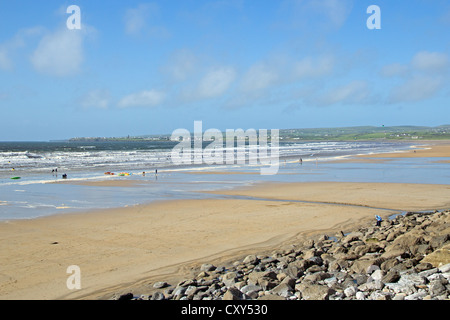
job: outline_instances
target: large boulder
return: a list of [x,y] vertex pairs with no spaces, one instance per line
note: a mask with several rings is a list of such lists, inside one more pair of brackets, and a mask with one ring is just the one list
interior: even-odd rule
[[301,294],[302,299],[309,300],[328,300],[329,296],[336,292],[332,289],[326,286],[316,284],[312,284],[308,282],[304,282],[306,283],[300,283],[295,286],[295,290],[299,291]]

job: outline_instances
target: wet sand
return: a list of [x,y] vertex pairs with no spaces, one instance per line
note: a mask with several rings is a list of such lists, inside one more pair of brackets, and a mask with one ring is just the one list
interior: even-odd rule
[[421,158],[428,157],[432,158],[439,157],[450,157],[450,141],[446,140],[441,141],[422,141],[418,142],[417,147],[410,150],[404,152],[392,153],[387,153],[367,155],[362,155],[358,157],[368,159],[369,158],[371,159],[378,158]]

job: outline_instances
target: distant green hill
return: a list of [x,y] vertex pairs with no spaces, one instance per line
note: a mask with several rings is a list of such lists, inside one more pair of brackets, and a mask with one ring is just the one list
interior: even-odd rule
[[[333,128],[314,128],[292,129],[280,129],[280,139],[283,141],[324,141],[328,140],[339,141],[362,140],[439,140],[450,139],[450,125],[442,125],[436,127],[414,126],[396,126],[386,127],[382,126],[378,127],[372,126],[341,127]],[[69,141],[166,141],[170,140],[170,134],[163,134],[161,135],[147,135],[131,137],[95,137],[73,138]]]
[[375,140],[379,139],[400,140],[400,139],[407,140],[415,139],[420,140],[450,139],[450,125],[444,125],[436,127],[412,126],[375,127],[371,126],[345,127],[337,128],[319,128],[297,129],[290,129],[280,130],[280,137],[286,140],[335,140],[339,141],[358,140]]

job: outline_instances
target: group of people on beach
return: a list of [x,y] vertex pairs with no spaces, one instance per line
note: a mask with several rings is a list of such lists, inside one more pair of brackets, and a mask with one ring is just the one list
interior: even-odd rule
[[[52,174],[57,176],[58,174],[57,175],[58,169],[56,168],[54,169],[52,169]],[[67,174],[64,173],[62,176],[63,179],[67,179]]]

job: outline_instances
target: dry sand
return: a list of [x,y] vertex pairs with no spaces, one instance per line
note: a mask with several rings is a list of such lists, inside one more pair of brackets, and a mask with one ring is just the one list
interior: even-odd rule
[[[335,234],[374,219],[375,213],[385,217],[393,212],[376,208],[404,210],[422,210],[450,208],[450,185],[321,182],[317,183],[278,184],[272,183],[249,188],[220,192],[224,194],[267,198],[272,200],[239,199],[201,200],[181,200],[84,213],[58,215],[28,220],[20,220],[0,223],[0,299],[87,299],[106,298],[115,292],[120,292],[128,288],[144,288],[156,280],[181,279],[190,273],[193,267],[205,262],[230,261],[248,253],[257,253],[291,243],[297,239],[316,233]],[[65,284],[69,276],[66,272],[69,265],[78,265],[81,270],[81,290],[69,290]],[[401,154],[405,156],[432,155],[449,156],[450,145],[440,144],[432,149]],[[90,182],[91,186],[118,185],[133,188],[136,184],[111,180],[100,183]],[[309,203],[295,202],[294,200],[310,201]]]

